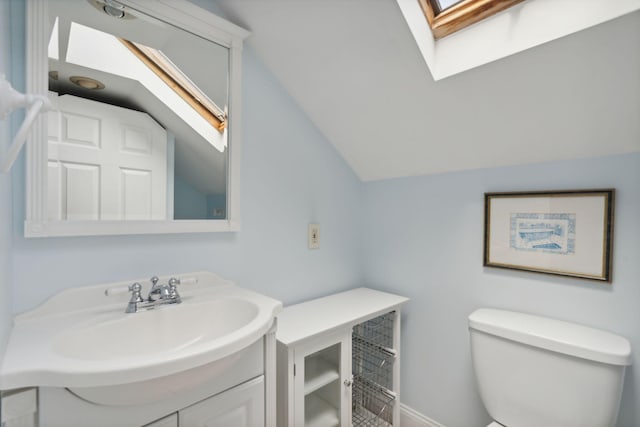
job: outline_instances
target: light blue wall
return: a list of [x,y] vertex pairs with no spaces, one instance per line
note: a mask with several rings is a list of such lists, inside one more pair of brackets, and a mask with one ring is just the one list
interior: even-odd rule
[[[640,426],[640,153],[622,156],[473,171],[384,181],[365,184],[363,235],[365,284],[411,297],[404,316],[402,358],[402,401],[448,427],[478,427],[487,425],[488,418],[475,391],[470,358],[467,316],[477,307],[496,307],[540,314],[606,329],[627,337],[633,343],[635,367],[628,369],[619,423],[620,427]],[[483,268],[483,192],[499,191],[595,188],[616,188],[613,284],[607,284],[540,274]]]
[[[13,311],[20,312],[30,308],[64,288],[165,274],[203,270],[211,270],[243,286],[291,303],[357,286],[361,283],[361,266],[358,248],[361,195],[360,181],[322,134],[299,109],[250,48],[246,46],[243,56],[243,145],[241,202],[242,216],[242,232],[229,233],[141,236],[26,239],[22,237],[22,223],[24,219],[24,195],[23,164],[19,165],[18,190],[14,196],[13,295]],[[310,221],[320,223],[322,230],[322,247],[318,250],[307,250],[307,225]],[[0,197],[8,199],[4,190]]]
[[191,185],[176,175],[174,178],[174,219],[207,219],[207,196],[204,194],[199,192]]

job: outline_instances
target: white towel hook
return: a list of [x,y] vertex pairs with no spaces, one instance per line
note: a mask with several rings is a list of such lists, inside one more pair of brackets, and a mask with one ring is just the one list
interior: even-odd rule
[[0,120],[6,118],[6,116],[14,110],[20,108],[29,108],[24,121],[16,134],[5,159],[0,168],[0,172],[6,173],[10,170],[26,140],[29,130],[38,114],[41,112],[45,112],[51,109],[51,104],[48,98],[44,96],[38,95],[23,94],[15,90],[6,79],[4,75],[0,73]]

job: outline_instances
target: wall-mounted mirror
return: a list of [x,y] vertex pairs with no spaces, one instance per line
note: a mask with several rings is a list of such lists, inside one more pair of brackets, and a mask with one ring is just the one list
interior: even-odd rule
[[34,128],[27,153],[27,216],[24,234],[29,237],[49,236],[228,231],[239,229],[240,67],[242,40],[248,35],[246,31],[186,1],[178,0],[30,0],[27,4],[28,49],[27,58],[29,92],[47,94],[54,108]]

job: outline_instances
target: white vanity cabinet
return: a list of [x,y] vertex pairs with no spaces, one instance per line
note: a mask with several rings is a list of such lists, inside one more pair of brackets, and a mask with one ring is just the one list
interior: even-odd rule
[[204,400],[170,415],[162,418],[142,427],[251,427],[264,425],[263,419],[264,409],[264,380],[262,376],[217,395]]
[[[174,391],[173,396],[158,401],[154,400],[144,403],[144,392],[140,395],[136,389],[119,387],[113,390],[103,386],[95,396],[109,398],[113,392],[121,396],[131,393],[132,404],[107,404],[103,401],[87,401],[86,397],[93,398],[88,390],[42,387],[39,394],[39,427],[114,427],[179,427],[274,427],[265,408],[265,397],[268,392],[265,380],[266,347],[270,338],[262,338],[244,350],[212,364],[185,372],[155,380],[155,387]],[[189,382],[192,377],[202,378],[198,386],[181,389],[183,383]],[[73,392],[83,392],[86,398],[80,398]]]
[[364,288],[353,290],[287,307],[278,317],[277,346],[277,426],[282,427],[313,427],[390,426],[399,424],[399,381],[400,307],[408,298]]
[[178,412],[179,426],[200,427],[250,427],[264,425],[263,415],[264,411],[264,381],[262,376],[242,385],[193,405]]
[[263,425],[262,419],[264,412],[264,377],[259,377],[217,395],[204,400],[186,408],[148,424],[142,427],[176,427],[180,426],[197,427],[250,427]]
[[174,413],[153,422],[142,427],[178,427],[178,413]]
[[[274,424],[265,420],[265,380],[263,375],[256,378],[146,424],[142,427],[262,427]],[[106,408],[93,408],[85,402],[77,402],[65,389],[42,389],[41,393],[46,401],[43,409],[48,416],[41,417],[38,424],[34,416],[36,396],[35,389],[29,389],[18,394],[33,394],[33,407],[26,407],[27,396],[21,397],[22,402],[17,405],[19,410],[27,410],[27,416],[15,416],[11,414],[3,418],[2,427],[68,426],[139,426],[140,420],[154,415],[145,413],[145,408],[135,407],[111,412]],[[50,405],[64,405],[52,412]]]

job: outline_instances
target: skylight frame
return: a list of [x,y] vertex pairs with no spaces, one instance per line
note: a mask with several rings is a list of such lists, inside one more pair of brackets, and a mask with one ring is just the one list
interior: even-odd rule
[[462,29],[498,13],[519,3],[525,0],[463,0],[443,10],[440,10],[437,0],[418,0],[429,25],[435,40],[440,39]]

